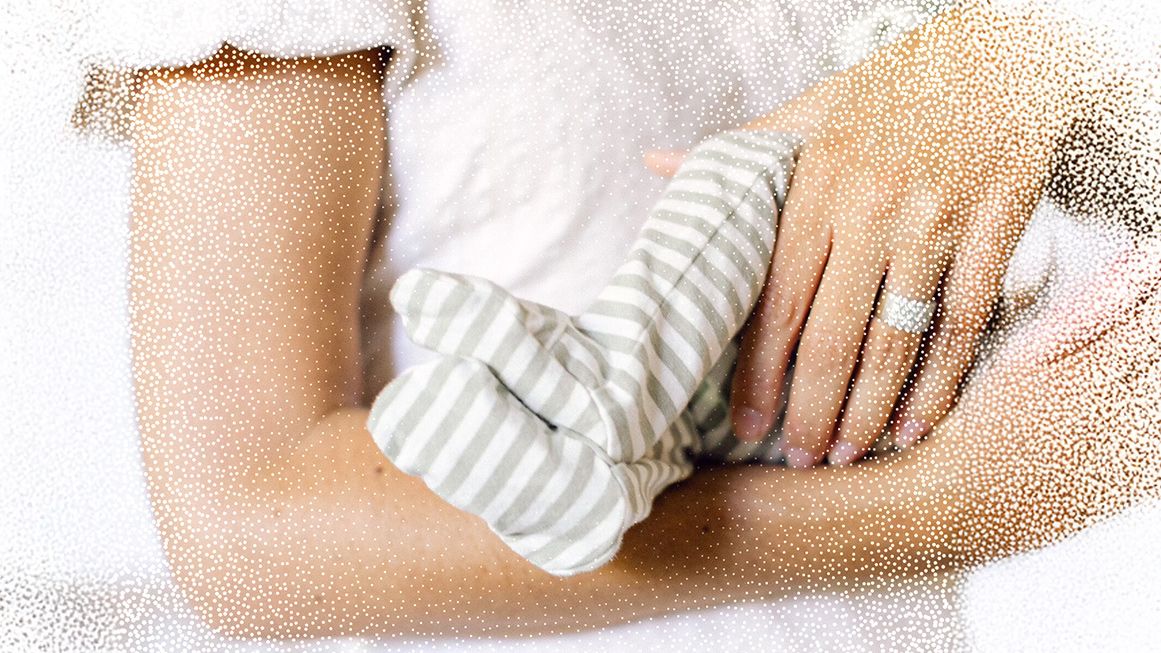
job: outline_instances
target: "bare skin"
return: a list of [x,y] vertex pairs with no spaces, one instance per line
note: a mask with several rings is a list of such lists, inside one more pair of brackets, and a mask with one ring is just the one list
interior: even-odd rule
[[[1157,439],[1139,437],[1159,421],[1147,411],[1108,428],[1097,408],[1113,394],[1154,383],[1161,365],[1140,368],[1136,378],[1098,388],[1075,382],[1123,359],[1125,346],[1141,336],[1141,318],[1122,322],[1036,364],[997,366],[974,379],[967,394],[924,444],[901,455],[853,466],[802,470],[750,467],[706,469],[662,496],[648,520],[631,530],[618,557],[599,571],[562,580],[544,573],[511,552],[476,518],[448,506],[417,480],[399,473],[375,446],[364,424],[375,388],[365,388],[360,367],[358,293],[367,256],[384,158],[383,79],[377,50],[315,59],[276,60],[228,49],[188,68],[147,70],[138,89],[130,264],[133,368],[142,447],[151,502],[175,580],[207,623],[229,636],[291,638],[344,635],[537,634],[595,628],[668,612],[965,566],[1042,544],[1089,523],[1105,504],[1093,499],[1091,466],[1105,461],[1068,455],[1069,434],[1100,426],[1106,439],[1146,456]],[[1031,464],[1046,456],[1062,461],[1054,467]],[[1140,309],[1156,315],[1155,292]],[[1075,416],[1075,423],[1059,424],[1061,410]],[[1147,490],[1126,486],[1130,499]]]
[[[861,458],[888,425],[899,448],[914,445],[951,407],[998,296],[1005,267],[1049,176],[1054,157],[1072,124],[1098,114],[1104,89],[1084,86],[1085,71],[1099,55],[1084,41],[1068,34],[1048,10],[995,10],[986,3],[965,1],[850,69],[828,78],[749,126],[802,133],[808,141],[797,163],[765,287],[745,329],[731,394],[733,426],[741,439],[761,440],[774,422],[790,358],[798,360],[786,408],[783,448],[788,465],[809,468],[825,458],[831,464],[848,464]],[[935,301],[942,309],[926,337],[894,328],[878,319],[872,307],[880,287],[905,297]],[[672,174],[684,153],[650,153],[646,161],[661,174]],[[904,388],[913,364],[919,368]]]

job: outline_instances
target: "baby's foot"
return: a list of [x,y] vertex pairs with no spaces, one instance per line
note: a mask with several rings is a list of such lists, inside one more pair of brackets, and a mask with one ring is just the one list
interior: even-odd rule
[[449,356],[407,369],[378,394],[372,406],[368,426],[377,444],[401,471],[421,477],[428,487],[451,504],[481,517],[510,548],[549,573],[566,576],[594,569],[613,558],[627,529],[648,515],[654,495],[690,474],[689,450],[697,445],[697,436],[688,420],[679,420],[653,457],[632,463],[613,462],[589,440],[578,435],[566,425],[549,424],[532,413],[479,361]]
[[574,318],[555,309],[519,299],[485,279],[418,269],[401,276],[391,291],[391,301],[413,340],[447,357],[405,372],[377,397],[368,425],[382,449],[404,471],[418,476],[452,504],[481,516],[512,548],[546,570],[565,575],[597,567],[614,554],[626,529],[647,515],[656,494],[691,473],[690,454],[702,447],[693,414],[685,410],[695,390],[722,356],[750,312],[766,277],[777,219],[799,139],[783,134],[735,132],[710,138],[694,150],[647,221],[629,258],[588,312]]

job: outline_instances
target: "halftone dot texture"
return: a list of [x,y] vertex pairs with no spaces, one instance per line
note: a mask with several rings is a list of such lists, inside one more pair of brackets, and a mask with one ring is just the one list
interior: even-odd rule
[[[752,309],[765,280],[778,220],[801,138],[788,134],[738,130],[711,136],[693,149],[650,213],[630,254],[591,307],[576,317],[513,296],[485,279],[418,269],[401,276],[390,296],[413,341],[447,356],[399,375],[376,398],[367,424],[377,443],[400,469],[416,476],[452,504],[482,517],[510,546],[542,569],[564,576],[595,569],[615,555],[625,530],[648,516],[655,496],[693,471],[692,455],[706,448],[732,451],[722,378],[694,397],[715,366],[731,366],[737,347],[730,347]],[[772,459],[773,436],[753,448],[755,460]]]
[[[1000,0],[984,3],[1012,27],[1010,40],[989,38],[985,21],[947,32],[943,2],[884,0],[615,2],[611,0],[82,0],[9,4],[0,10],[0,651],[147,651],[869,651],[1152,650],[1161,573],[1155,557],[1161,465],[1161,313],[1157,227],[1161,214],[1161,25],[1154,0]],[[476,517],[457,509],[384,458],[362,422],[377,391],[445,356],[414,343],[389,298],[394,283],[417,267],[489,282],[551,320],[584,313],[613,279],[666,183],[641,163],[646,150],[680,150],[768,113],[844,69],[860,84],[814,115],[832,137],[803,148],[794,178],[819,207],[813,222],[835,224],[880,208],[902,228],[836,228],[832,263],[857,250],[891,253],[888,236],[930,236],[904,198],[919,185],[980,218],[963,235],[982,235],[1031,164],[1026,140],[1010,137],[1064,87],[1080,98],[1044,172],[1044,194],[1004,257],[959,247],[982,278],[1005,272],[978,356],[948,417],[911,450],[845,466],[704,465],[657,498],[650,515],[628,530],[618,556],[595,572],[557,579],[518,557]],[[387,135],[367,138],[383,116],[352,118],[353,88],[270,64],[269,58],[327,57],[382,46]],[[144,121],[131,91],[146,66],[192,66],[214,59],[213,74],[165,86],[153,99],[192,109],[181,124]],[[728,366],[718,364],[682,415],[722,413]],[[517,401],[490,407],[514,420],[530,410],[482,361],[463,380]],[[977,102],[956,85],[1015,78],[1068,82],[1048,94],[1013,85]],[[909,53],[910,72],[882,65],[916,32],[940,43]],[[356,204],[368,213],[378,191],[379,214],[368,234],[341,229]],[[1048,64],[1021,55],[1030,43],[1050,49]],[[355,151],[383,153],[383,162],[349,165]],[[134,152],[127,137],[142,126],[151,136]],[[641,487],[665,480],[659,462]],[[352,273],[341,285],[329,261]],[[338,371],[307,387],[323,366]],[[185,153],[159,162],[158,148]]]

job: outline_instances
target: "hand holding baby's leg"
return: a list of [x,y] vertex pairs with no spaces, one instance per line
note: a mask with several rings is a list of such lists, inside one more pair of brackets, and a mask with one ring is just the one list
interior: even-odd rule
[[403,274],[392,291],[391,300],[414,341],[440,352],[482,360],[533,410],[549,421],[561,420],[560,411],[571,409],[572,428],[590,438],[616,461],[632,461],[644,456],[683,410],[712,367],[720,360],[755,303],[768,267],[780,205],[784,198],[799,139],[789,135],[736,130],[707,139],[693,151],[649,217],[628,259],[589,310],[574,318],[552,308],[518,299],[486,279],[419,269]]
[[[484,518],[511,547],[548,571],[565,575],[597,567],[614,554],[625,530],[648,514],[656,494],[691,473],[690,454],[701,449],[700,430],[711,416],[686,408],[711,371],[730,368],[732,341],[757,299],[770,258],[778,214],[799,139],[783,134],[732,132],[709,138],[695,149],[647,221],[628,259],[590,309],[578,317],[514,297],[486,279],[416,269],[399,278],[390,298],[414,341],[449,356],[398,378],[378,398],[369,424],[381,447],[405,472],[418,475],[449,502]],[[514,451],[537,456],[539,468],[511,459]]]

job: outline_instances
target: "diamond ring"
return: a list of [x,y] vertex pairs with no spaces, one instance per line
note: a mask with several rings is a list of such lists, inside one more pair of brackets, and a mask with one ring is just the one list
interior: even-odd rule
[[885,289],[880,298],[876,312],[876,317],[886,324],[894,328],[908,333],[921,334],[927,331],[932,319],[936,305],[934,301],[923,301],[902,296]]

